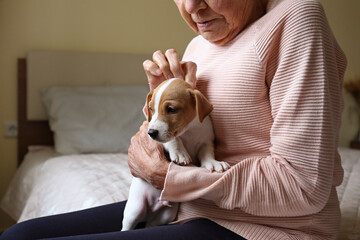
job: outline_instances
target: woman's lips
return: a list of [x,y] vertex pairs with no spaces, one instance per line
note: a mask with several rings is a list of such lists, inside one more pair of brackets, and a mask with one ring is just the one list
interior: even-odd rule
[[209,29],[212,24],[214,20],[208,20],[210,21],[196,22],[196,24],[199,30],[204,30],[202,31]]

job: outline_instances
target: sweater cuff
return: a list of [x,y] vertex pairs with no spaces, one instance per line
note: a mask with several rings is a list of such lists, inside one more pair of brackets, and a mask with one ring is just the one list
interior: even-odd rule
[[223,184],[221,183],[220,179],[223,175],[223,173],[210,172],[206,169],[201,167],[193,166],[180,166],[174,163],[170,163],[165,180],[163,189],[160,196],[160,200],[166,201],[181,202],[189,201],[200,198],[204,197],[206,198],[210,197],[211,201],[213,197],[214,189],[216,193],[216,198],[222,198],[222,193],[218,191],[222,188]]
[[168,184],[169,180],[167,179],[172,178],[168,176],[170,175],[169,173],[171,169],[174,164],[175,163],[171,162],[170,163],[168,167],[167,172],[164,183],[163,190],[161,192],[160,198],[159,200],[163,201],[168,201],[166,200],[165,200],[166,196],[165,192],[167,188],[168,189],[172,187],[167,186],[170,184]]

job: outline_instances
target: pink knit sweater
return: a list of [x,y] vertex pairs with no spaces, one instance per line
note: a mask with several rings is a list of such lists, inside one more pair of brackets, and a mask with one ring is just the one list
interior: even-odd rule
[[208,98],[215,108],[211,115],[216,135],[216,158],[232,165],[231,169],[223,173],[210,173],[203,168],[170,164],[161,198],[165,200],[182,202],[178,216],[178,223],[201,217],[210,219],[250,240],[293,239],[335,239],[338,231],[340,218],[339,205],[335,187],[342,183],[343,173],[337,147],[342,107],[342,82],[346,64],[345,56],[336,42],[327,22],[322,6],[315,0],[270,0],[266,14],[239,34],[234,40],[224,46],[213,45],[200,36],[193,39],[185,52],[184,60],[193,61],[198,65],[198,87]]

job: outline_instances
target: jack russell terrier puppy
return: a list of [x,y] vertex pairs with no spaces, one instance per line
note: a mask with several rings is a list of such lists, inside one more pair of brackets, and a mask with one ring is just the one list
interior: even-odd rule
[[[209,115],[213,109],[213,107],[201,92],[191,87],[191,85],[180,79],[173,78],[162,83],[148,94],[144,112],[149,123],[148,128],[148,135],[154,140],[163,144],[164,148],[168,153],[171,161],[181,165],[187,165],[193,160],[198,161],[201,167],[204,167],[210,171],[222,172],[231,167],[226,163],[215,160],[214,155],[214,134],[212,124]],[[130,188],[129,197],[125,207],[122,231],[134,229],[137,224],[141,222],[146,222],[146,227],[161,225],[167,224],[175,219],[178,208],[178,203],[170,203],[166,201],[160,201],[161,190],[156,189],[149,183],[141,179],[134,177]]]

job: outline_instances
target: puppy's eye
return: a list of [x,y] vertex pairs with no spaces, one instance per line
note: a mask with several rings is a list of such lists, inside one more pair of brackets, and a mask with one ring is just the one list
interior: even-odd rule
[[173,114],[177,112],[178,110],[178,109],[170,107],[167,107],[167,110],[166,110],[168,114]]
[[151,107],[151,106],[149,106],[149,109],[152,114],[153,110]]

